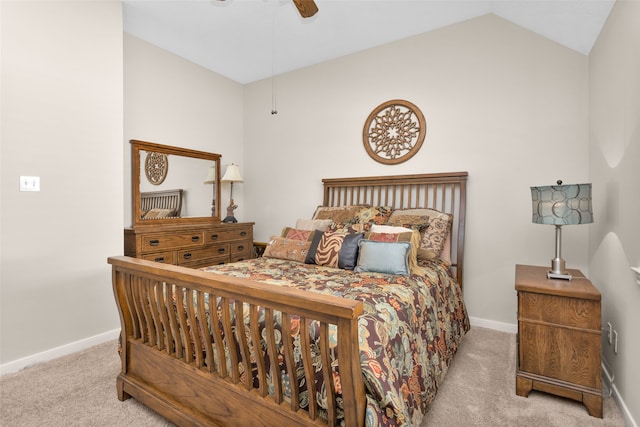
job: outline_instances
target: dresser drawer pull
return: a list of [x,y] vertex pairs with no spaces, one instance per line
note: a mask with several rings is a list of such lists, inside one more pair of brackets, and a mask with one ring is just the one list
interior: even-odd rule
[[189,260],[187,259],[191,259],[192,255],[191,253],[185,253],[184,255],[183,253],[183,258]]
[[165,260],[165,258],[163,257],[158,257],[153,260],[156,262],[164,262]]
[[218,251],[220,254],[224,254],[226,252],[225,248],[219,248]]
[[237,250],[240,251],[241,251],[245,248],[244,247],[243,245],[239,245],[238,247],[237,245]]
[[155,246],[159,245],[160,241],[156,239],[152,239],[154,240],[150,240],[149,243],[150,246]]
[[245,237],[247,234],[247,232],[245,231],[243,231],[239,234],[243,237]]
[[210,236],[211,240],[217,240],[218,238],[218,234],[213,234]]
[[237,258],[237,261],[242,261],[245,259],[243,258]]
[[191,238],[192,242],[198,242],[200,240],[199,236],[192,236]]

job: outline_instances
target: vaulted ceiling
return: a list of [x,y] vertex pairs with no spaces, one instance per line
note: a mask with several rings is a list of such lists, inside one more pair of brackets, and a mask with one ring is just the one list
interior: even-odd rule
[[589,53],[616,0],[315,0],[319,10],[314,17],[302,19],[290,0],[123,0],[124,28],[126,32],[140,38],[240,83],[244,84],[339,57],[483,15],[492,13],[585,55]]

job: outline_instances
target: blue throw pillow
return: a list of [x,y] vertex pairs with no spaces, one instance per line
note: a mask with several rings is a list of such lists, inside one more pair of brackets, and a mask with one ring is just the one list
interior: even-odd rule
[[408,242],[383,242],[367,240],[362,239],[359,243],[359,253],[358,262],[354,270],[357,272],[375,272],[400,275],[410,275],[409,259],[409,255],[412,245]]

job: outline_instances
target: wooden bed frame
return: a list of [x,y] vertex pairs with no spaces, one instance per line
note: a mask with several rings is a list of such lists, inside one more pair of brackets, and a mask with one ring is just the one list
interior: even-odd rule
[[[222,276],[176,266],[119,256],[108,258],[113,270],[113,289],[121,321],[121,371],[117,378],[117,393],[120,400],[133,397],[178,425],[292,425],[301,426],[336,425],[335,395],[329,358],[328,325],[337,325],[338,356],[345,422],[347,426],[363,426],[366,402],[358,344],[358,317],[363,311],[362,302],[269,285],[243,279]],[[467,172],[324,180],[324,206],[335,206],[351,204],[389,205],[395,208],[427,207],[453,213],[455,219],[452,234],[452,269],[462,285],[466,186]],[[285,399],[280,375],[272,375],[273,383],[267,384],[265,358],[276,359],[273,318],[276,311],[281,311],[285,325],[291,316],[299,316],[301,326],[307,329],[312,320],[320,323],[320,350],[329,405],[328,421],[319,417],[313,388],[310,347],[304,343],[307,334],[301,333],[306,382],[309,388],[309,410],[299,410],[296,385],[291,386],[291,399]],[[267,354],[255,351],[252,342],[259,342],[258,307],[265,310]],[[242,371],[250,372],[250,362],[256,363],[259,388],[253,388],[251,382],[242,380]],[[212,325],[222,323],[223,335],[217,327],[203,334],[199,319],[206,319]],[[232,315],[241,316],[246,310],[250,318],[249,326],[237,321],[233,332]],[[215,301],[221,300],[220,318],[215,310],[208,311],[205,300]],[[216,356],[225,352],[224,347],[235,349],[237,340],[239,351],[230,351],[231,364]],[[285,356],[287,367],[293,366],[293,356],[291,350]],[[291,348],[289,334],[282,334],[287,348]],[[175,310],[175,306],[184,306],[186,310]]]
[[176,189],[172,190],[168,190],[148,192],[144,192],[140,193],[140,210],[146,212],[154,208],[165,209],[172,209],[175,213],[175,217],[180,217],[182,208],[183,190],[181,189]]

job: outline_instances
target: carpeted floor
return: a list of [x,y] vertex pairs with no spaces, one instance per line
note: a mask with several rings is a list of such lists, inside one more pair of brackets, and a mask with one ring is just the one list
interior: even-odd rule
[[[436,400],[421,427],[474,426],[588,427],[593,426],[624,427],[623,418],[613,399],[604,399],[604,419],[589,417],[584,407],[579,403],[534,392],[527,398],[515,396],[515,335],[475,327],[464,339],[459,353],[454,360]],[[115,379],[119,366],[115,342],[109,342],[75,354],[28,368],[18,373],[3,376],[0,380],[0,425],[6,427],[41,426],[172,426],[168,422],[132,399],[122,402],[116,399]]]

